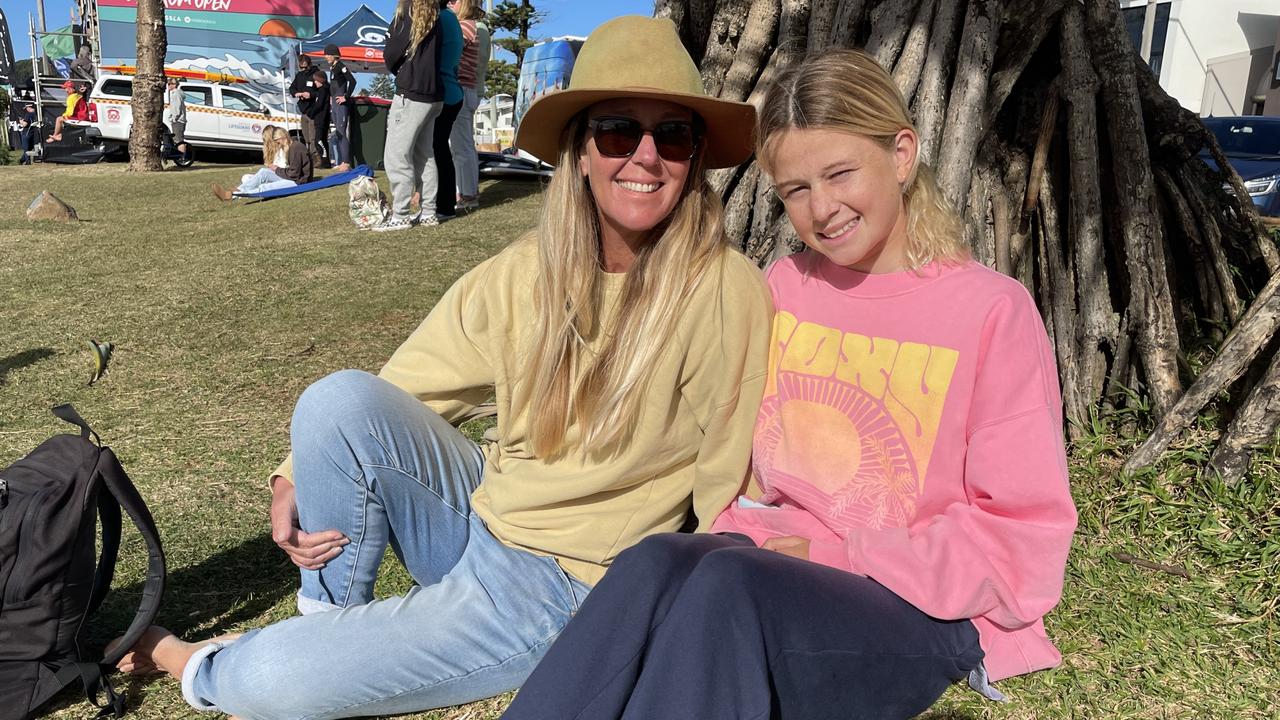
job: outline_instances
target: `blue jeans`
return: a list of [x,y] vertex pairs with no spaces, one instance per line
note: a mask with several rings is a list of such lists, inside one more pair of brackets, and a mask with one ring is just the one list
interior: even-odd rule
[[239,194],[250,194],[269,190],[296,186],[296,182],[279,176],[269,168],[263,167],[254,173],[243,175],[240,183],[235,192]]
[[[590,590],[588,586],[567,576],[553,559],[510,548],[495,539],[469,507],[471,493],[481,480],[484,460],[478,447],[408,393],[368,373],[346,370],[331,375],[306,389],[295,411],[291,434],[300,523],[307,532],[335,528],[351,539],[340,555],[318,571],[303,571],[298,603],[304,614],[251,632],[234,641],[203,646],[186,666],[182,682],[184,696],[196,709],[217,710],[243,718],[332,718],[403,713],[469,702],[514,689],[524,681]],[[405,596],[372,600],[376,570],[390,544],[418,583]]]
[[330,152],[330,159],[333,164],[351,163],[351,158],[348,135],[349,115],[349,105],[345,103],[339,103],[335,100],[331,105],[331,126],[328,141]]

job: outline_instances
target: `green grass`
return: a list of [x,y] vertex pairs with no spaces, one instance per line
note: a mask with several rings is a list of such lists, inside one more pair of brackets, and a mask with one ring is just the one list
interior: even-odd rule
[[[481,211],[438,228],[381,235],[358,231],[347,221],[344,192],[333,189],[261,204],[227,206],[208,193],[209,182],[234,183],[244,168],[210,167],[151,175],[128,175],[119,164],[82,167],[0,168],[0,468],[61,427],[46,408],[72,401],[116,450],[151,505],[164,539],[171,575],[160,622],[191,638],[254,627],[291,615],[296,574],[268,538],[266,475],[286,450],[288,418],[297,395],[313,380],[340,367],[375,369],[411,331],[455,278],[535,223],[537,185],[512,181],[485,184]],[[929,718],[1268,718],[1280,707],[1277,601],[1280,548],[1280,465],[1273,451],[1264,454],[1249,482],[1230,488],[1195,475],[1214,433],[1208,420],[1153,474],[1119,480],[1118,469],[1132,443],[1101,423],[1072,449],[1072,479],[1081,519],[1062,604],[1048,619],[1049,630],[1067,657],[1061,669],[1000,683],[1013,702],[1000,706],[953,687]],[[138,719],[196,717],[169,680],[122,681]],[[142,574],[139,538],[129,535],[104,624],[124,622]],[[45,188],[75,207],[83,223],[30,225],[22,215],[27,202]],[[90,388],[88,338],[113,341],[117,347],[109,376]],[[413,717],[482,720],[498,717],[505,698]],[[1187,579],[1115,560],[1117,551],[1186,569]],[[410,580],[394,562],[387,564],[380,593],[402,591]],[[56,717],[86,717],[89,706],[68,695]]]

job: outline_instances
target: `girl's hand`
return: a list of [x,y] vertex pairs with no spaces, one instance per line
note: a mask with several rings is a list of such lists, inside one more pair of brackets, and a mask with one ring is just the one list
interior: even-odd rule
[[341,553],[343,547],[350,542],[340,531],[332,530],[310,533],[302,531],[299,524],[294,486],[280,475],[272,478],[272,498],[270,516],[273,540],[284,550],[294,564],[304,569],[317,570]]
[[797,536],[781,536],[767,539],[761,546],[762,549],[773,551],[803,560],[808,560],[810,543],[809,539]]

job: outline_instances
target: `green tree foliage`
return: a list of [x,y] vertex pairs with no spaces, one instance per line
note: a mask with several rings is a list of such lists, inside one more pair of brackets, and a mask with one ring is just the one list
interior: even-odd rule
[[370,95],[389,99],[393,97],[395,90],[394,83],[388,74],[383,73],[375,75],[368,89]]
[[19,88],[25,87],[27,83],[31,81],[33,77],[33,65],[31,59],[18,60],[14,65],[13,74],[11,80],[13,87]]
[[517,91],[518,83],[518,66],[512,63],[496,59],[489,61],[486,82],[486,96],[494,97],[500,94],[506,94],[514,97]]
[[494,44],[513,54],[516,58],[515,66],[517,70],[522,63],[525,51],[535,43],[530,38],[530,30],[546,18],[546,12],[536,9],[531,0],[521,0],[518,4],[513,0],[504,0],[495,6],[489,18],[491,29],[505,31],[514,35],[506,37],[495,37]]

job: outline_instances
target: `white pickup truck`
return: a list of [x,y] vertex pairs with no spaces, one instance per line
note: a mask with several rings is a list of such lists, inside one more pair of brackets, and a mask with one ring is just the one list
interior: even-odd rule
[[[300,135],[300,115],[268,107],[245,90],[215,83],[193,80],[183,80],[178,83],[185,99],[187,119],[185,138],[191,146],[231,149],[260,149],[262,145],[262,129],[269,124],[280,125],[294,135]],[[131,99],[133,78],[127,75],[102,75],[97,80],[89,96],[90,123],[96,128],[104,150],[127,144],[132,125]]]

